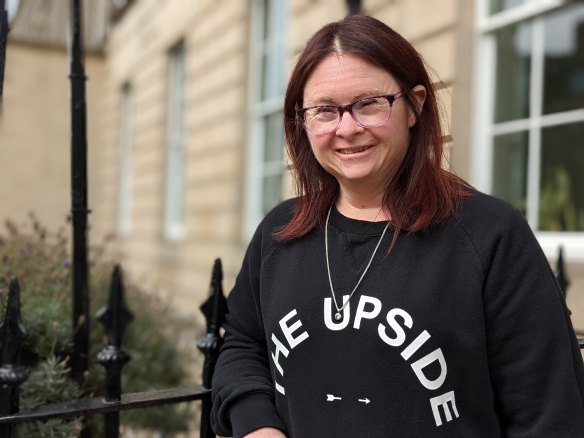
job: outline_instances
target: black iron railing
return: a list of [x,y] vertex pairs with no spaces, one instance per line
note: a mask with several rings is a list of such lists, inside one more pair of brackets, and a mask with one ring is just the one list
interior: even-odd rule
[[20,293],[19,282],[15,279],[11,281],[5,315],[0,331],[0,438],[9,438],[13,436],[15,424],[34,421],[43,421],[53,418],[88,417],[100,414],[104,414],[104,437],[111,438],[119,437],[119,415],[121,411],[151,407],[166,404],[201,400],[200,438],[216,437],[210,426],[211,398],[211,381],[222,340],[220,330],[224,320],[227,308],[222,286],[222,268],[220,259],[216,259],[212,271],[209,297],[200,307],[206,319],[207,332],[204,338],[198,343],[198,349],[204,353],[202,385],[193,385],[136,393],[123,394],[121,383],[122,369],[129,359],[122,349],[122,339],[126,326],[134,317],[125,304],[121,267],[115,266],[113,273],[108,304],[98,312],[97,319],[104,324],[109,344],[97,354],[97,362],[106,368],[106,381],[105,396],[72,400],[62,403],[41,406],[27,412],[19,412],[19,387],[27,378],[27,371],[19,365],[20,346],[27,332],[20,319]]
[[74,337],[73,350],[71,354],[71,369],[73,377],[81,384],[89,364],[90,302],[87,239],[88,206],[87,193],[87,151],[85,86],[87,78],[84,71],[82,12],[81,0],[70,0],[70,22],[71,36],[70,59],[70,91],[71,100],[70,104],[71,130],[71,210],[72,232],[72,320]]

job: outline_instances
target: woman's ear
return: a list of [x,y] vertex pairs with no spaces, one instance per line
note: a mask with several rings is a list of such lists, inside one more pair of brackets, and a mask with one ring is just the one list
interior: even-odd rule
[[[416,85],[410,92],[411,96],[412,95],[416,109],[418,114],[421,113],[426,97],[426,88],[422,85]],[[416,114],[414,112],[412,108],[409,108],[408,117],[408,125],[411,129],[415,124],[417,120]]]

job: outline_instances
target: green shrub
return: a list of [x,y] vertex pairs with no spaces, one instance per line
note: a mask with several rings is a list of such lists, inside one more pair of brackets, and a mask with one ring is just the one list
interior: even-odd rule
[[[0,303],[3,319],[10,278],[18,277],[21,289],[22,319],[28,333],[22,347],[21,362],[29,369],[30,377],[21,385],[21,410],[48,403],[54,403],[82,396],[103,395],[105,369],[94,362],[96,355],[107,343],[102,326],[94,318],[90,319],[91,334],[90,369],[83,387],[79,388],[69,377],[67,352],[70,348],[72,330],[71,301],[72,280],[68,240],[63,230],[51,234],[32,214],[30,227],[25,230],[11,222],[6,222],[6,231],[0,234]],[[122,386],[125,393],[177,386],[186,379],[187,354],[176,346],[177,329],[169,310],[158,299],[135,286],[126,284],[125,291],[126,303],[136,317],[128,326],[121,348],[132,357],[123,370]],[[191,406],[183,404],[158,407],[154,409],[126,412],[121,415],[122,423],[139,428],[150,428],[167,432],[187,430]],[[92,316],[105,305],[109,291],[112,265],[104,261],[104,249],[102,245],[90,251],[90,287]],[[44,423],[32,423],[18,426],[18,435],[29,437],[75,436],[81,425],[80,420],[66,421],[54,420]],[[97,416],[94,423],[101,424],[101,416]]]

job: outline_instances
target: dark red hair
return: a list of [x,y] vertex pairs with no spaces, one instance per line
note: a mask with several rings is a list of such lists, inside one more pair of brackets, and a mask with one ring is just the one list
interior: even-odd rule
[[435,91],[421,56],[410,43],[381,21],[368,16],[354,15],[326,25],[309,39],[294,68],[287,88],[284,105],[285,129],[288,153],[291,160],[299,197],[292,220],[275,234],[280,240],[289,240],[303,236],[322,223],[330,206],[339,195],[339,185],[336,179],[322,168],[314,156],[301,119],[297,114],[297,110],[303,107],[304,87],[315,68],[323,59],[331,54],[348,54],[357,55],[389,72],[399,84],[402,90],[410,90],[418,85],[425,86],[427,95],[423,105],[420,109],[412,96],[407,94],[404,98],[416,115],[416,123],[410,130],[410,143],[404,160],[393,179],[388,179],[383,202],[389,213],[397,234],[401,231],[414,232],[424,230],[449,219],[455,211],[457,199],[467,196],[469,186],[459,178],[442,168],[444,150],[439,111]]

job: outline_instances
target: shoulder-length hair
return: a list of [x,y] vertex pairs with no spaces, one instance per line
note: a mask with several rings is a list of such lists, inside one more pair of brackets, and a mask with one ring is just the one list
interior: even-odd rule
[[400,231],[414,232],[423,230],[446,221],[455,211],[457,199],[467,196],[468,184],[442,168],[444,149],[440,119],[435,90],[421,56],[408,41],[379,20],[364,15],[353,15],[336,22],[325,25],[309,39],[294,68],[287,88],[284,105],[285,131],[288,152],[292,166],[298,198],[291,221],[275,234],[278,239],[286,241],[305,235],[322,223],[330,206],[338,196],[339,186],[337,180],[320,166],[313,153],[302,120],[297,111],[303,107],[304,87],[315,68],[323,59],[331,54],[349,54],[356,55],[389,72],[399,84],[402,90],[410,90],[419,84],[426,88],[426,98],[422,107],[418,107],[414,98],[408,93],[404,97],[416,116],[416,122],[410,130],[410,143],[402,164],[393,178],[388,177],[383,203],[390,214],[392,223],[395,228],[394,241]]

